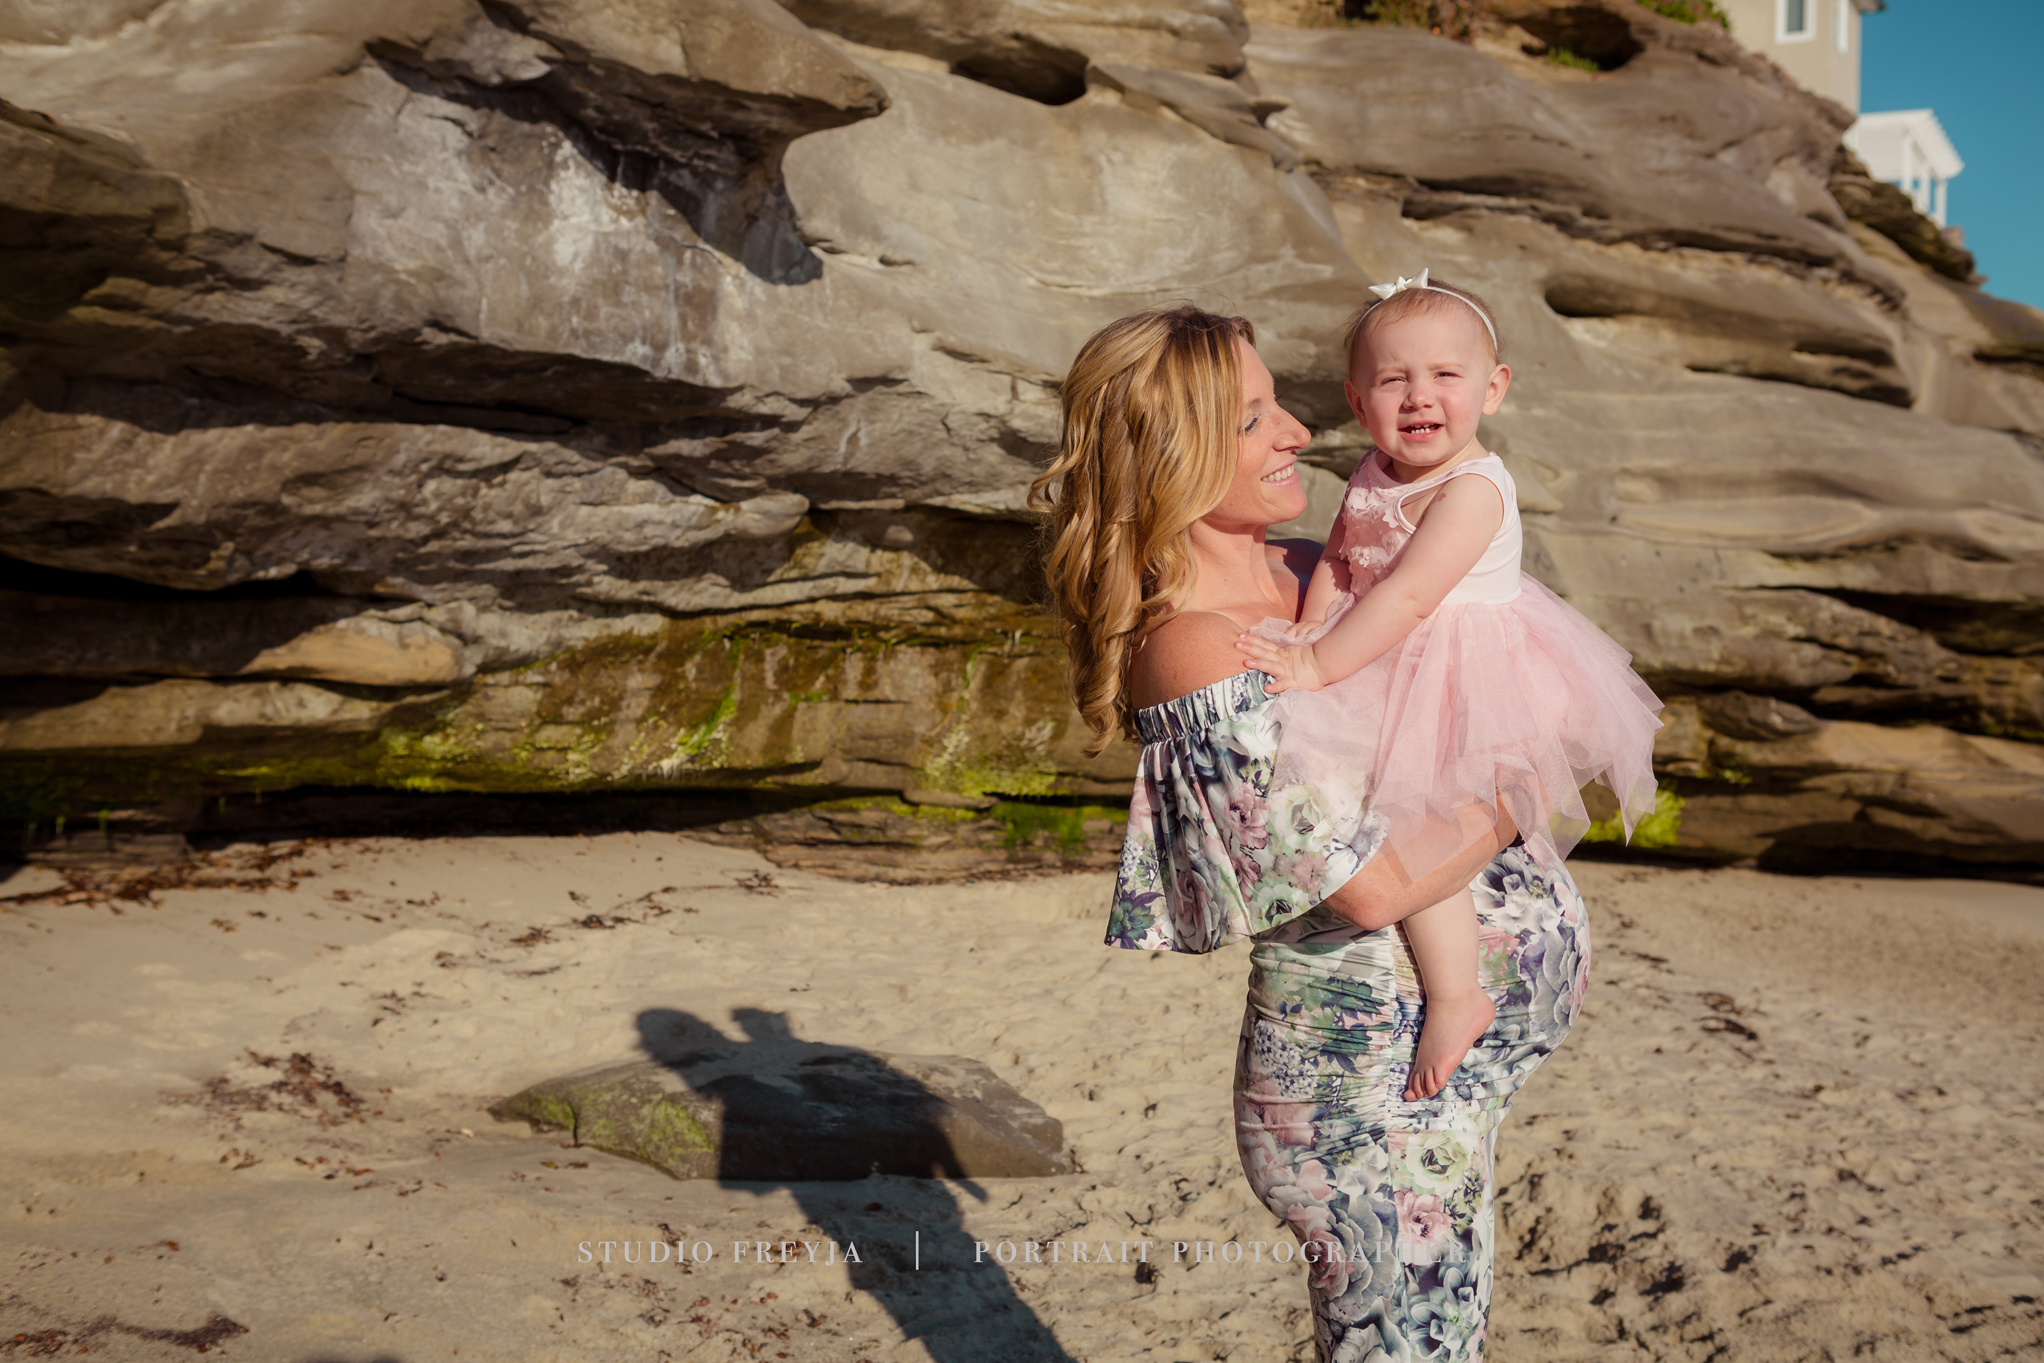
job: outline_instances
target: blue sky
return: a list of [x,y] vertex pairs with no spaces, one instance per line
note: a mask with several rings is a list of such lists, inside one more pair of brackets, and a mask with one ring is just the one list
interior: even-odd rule
[[1966,166],[1949,188],[1948,220],[1963,227],[1991,293],[2044,308],[2044,141],[2044,0],[1887,0],[1887,11],[1864,16],[1862,111],[1932,107]]

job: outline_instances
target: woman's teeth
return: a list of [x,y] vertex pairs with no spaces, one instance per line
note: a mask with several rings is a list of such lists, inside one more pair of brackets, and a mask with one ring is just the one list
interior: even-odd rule
[[1282,469],[1261,478],[1260,481],[1269,484],[1281,483],[1289,480],[1296,471],[1296,463],[1286,466]]

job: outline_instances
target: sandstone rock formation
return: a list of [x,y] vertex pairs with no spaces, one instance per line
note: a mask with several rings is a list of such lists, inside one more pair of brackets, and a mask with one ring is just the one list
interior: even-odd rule
[[[1033,592],[1034,531],[1021,496],[1055,430],[1057,377],[1091,329],[1136,307],[1183,297],[1250,315],[1287,401],[1314,430],[1314,501],[1322,518],[1365,443],[1340,402],[1339,325],[1366,282],[1428,265],[1494,300],[1518,378],[1488,435],[1520,480],[1532,570],[1615,633],[1673,703],[1663,756],[1679,848],[1698,854],[2044,861],[2044,622],[2044,315],[1981,293],[1928,247],[1839,157],[1844,116],[1706,24],[1681,25],[1629,0],[1495,0],[1469,44],[1397,27],[1252,28],[1227,0],[974,0],[299,1],[111,0],[0,19],[0,297],[9,349],[0,378],[0,812],[21,822],[147,807],[185,818],[208,796],[310,786],[499,791],[754,787],[1104,799],[1126,790],[1128,749],[1088,759]],[[1608,70],[1576,71],[1529,54],[1572,43]]]

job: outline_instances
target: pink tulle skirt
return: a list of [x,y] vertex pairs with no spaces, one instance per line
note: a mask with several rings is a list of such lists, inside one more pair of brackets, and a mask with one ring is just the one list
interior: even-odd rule
[[1472,823],[1493,824],[1500,809],[1510,814],[1533,853],[1558,864],[1591,826],[1580,788],[1594,779],[1616,796],[1626,836],[1654,806],[1653,744],[1661,703],[1630,668],[1630,654],[1547,588],[1522,574],[1521,594],[1507,604],[1443,604],[1395,648],[1368,667],[1317,692],[1288,691],[1273,703],[1282,734],[1274,781],[1305,780],[1338,804],[1367,804],[1386,821],[1388,842],[1413,880],[1439,867],[1468,845]]

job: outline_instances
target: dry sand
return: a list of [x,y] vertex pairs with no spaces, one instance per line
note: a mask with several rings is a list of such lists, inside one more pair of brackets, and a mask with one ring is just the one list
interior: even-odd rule
[[[149,904],[21,902],[2,915],[5,1107],[0,1110],[0,1357],[187,1358],[197,1349],[268,1363],[464,1360],[1275,1360],[1310,1357],[1297,1265],[1172,1262],[1171,1242],[1284,1242],[1242,1181],[1228,1136],[1228,1084],[1246,954],[1163,959],[1100,947],[1104,876],[903,889],[780,872],[748,853],[665,835],[316,843],[273,865],[232,850],[214,865],[271,888],[174,888]],[[2044,891],[1990,884],[1804,878],[1580,866],[1598,945],[1591,999],[1575,1037],[1530,1084],[1502,1135],[1495,1359],[1974,1359],[2035,1357],[2044,1346],[2044,1158],[2038,1140]],[[1051,1180],[771,1185],[673,1181],[647,1167],[491,1121],[480,1108],[538,1078],[638,1056],[642,1022],[678,1012],[737,1036],[783,1026],[809,1041],[981,1059],[1061,1120],[1084,1172]],[[1115,1261],[974,1267],[973,1241],[1108,1244]],[[718,1255],[691,1266],[583,1262],[580,1243],[675,1239]],[[862,1263],[732,1264],[732,1242],[857,1244]],[[0,885],[0,897],[56,886],[53,871],[25,870]],[[1159,1268],[1146,1283],[1118,1247],[1148,1239]]]

